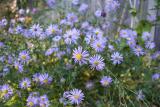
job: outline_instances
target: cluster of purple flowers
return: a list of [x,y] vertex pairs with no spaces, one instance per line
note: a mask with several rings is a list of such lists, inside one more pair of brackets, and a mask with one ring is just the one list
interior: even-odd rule
[[148,32],[143,32],[142,37],[142,38],[145,42],[145,48],[150,49],[154,49],[155,47],[155,43],[154,43],[152,34]]
[[0,86],[0,96],[5,99],[7,99],[13,95],[13,91],[12,87],[8,84],[3,84],[5,85]]
[[83,90],[77,89],[72,89],[74,90],[66,91],[63,93],[63,97],[61,99],[63,102],[61,103],[64,103],[65,100],[65,104],[70,103],[71,104],[75,104],[79,105],[79,104],[83,102],[81,101],[83,101],[85,96],[84,95],[82,91]]
[[136,56],[141,56],[145,54],[145,52],[143,48],[137,44],[137,32],[130,29],[122,29],[120,32],[120,37],[126,39],[127,41],[128,46],[131,48]]
[[33,79],[34,82],[39,83],[42,85],[46,85],[51,83],[53,79],[48,73],[42,73],[44,74],[37,73],[35,74],[34,74],[32,79]]
[[27,107],[38,107],[36,106],[43,107],[49,107],[50,103],[49,104],[49,100],[47,96],[48,95],[44,95],[40,96],[38,92],[34,92],[30,93],[30,94],[27,99]]

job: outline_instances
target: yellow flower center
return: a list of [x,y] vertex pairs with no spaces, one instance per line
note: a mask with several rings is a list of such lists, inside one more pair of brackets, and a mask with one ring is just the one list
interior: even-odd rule
[[104,81],[104,85],[106,86],[110,83],[108,81]]
[[94,33],[97,35],[100,33],[98,32]]
[[101,48],[100,47],[102,46],[98,43],[97,42],[97,47]]
[[95,61],[94,64],[97,65],[100,63],[97,61]]
[[81,60],[82,58],[82,54],[78,54],[75,56],[77,60]]
[[8,93],[8,90],[4,90],[3,93],[6,94]]
[[23,82],[23,86],[26,86],[28,84],[25,82]]
[[48,83],[48,79],[46,79],[43,81],[46,85]]
[[74,95],[74,97],[77,101],[80,97],[79,95]]
[[34,104],[33,102],[29,102],[28,105],[32,107]]
[[52,29],[52,33],[55,33],[55,29]]
[[20,68],[16,65],[15,68],[17,70]]
[[26,55],[22,55],[21,57],[24,61],[26,59]]

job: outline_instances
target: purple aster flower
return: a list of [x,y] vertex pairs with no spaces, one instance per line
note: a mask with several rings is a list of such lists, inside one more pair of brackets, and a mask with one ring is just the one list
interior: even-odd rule
[[27,107],[37,107],[39,103],[39,98],[37,94],[38,93],[32,93],[28,96],[27,101]]
[[104,40],[94,40],[92,44],[91,45],[92,48],[95,49],[96,52],[102,52],[106,46],[106,41]]
[[85,40],[88,45],[94,41],[95,40],[96,40],[95,36],[94,36],[90,33],[88,34],[86,34]]
[[137,56],[141,56],[145,54],[145,53],[142,47],[138,46],[137,46],[133,48],[134,54]]
[[63,98],[69,98],[67,97],[71,94],[70,93],[69,91],[65,91],[63,94]]
[[95,69],[99,71],[103,70],[105,66],[105,63],[103,61],[105,60],[99,55],[95,55],[89,58],[89,63],[91,64],[91,68],[94,69]]
[[155,47],[155,43],[150,41],[149,41],[145,43],[145,48],[150,49],[154,49]]
[[156,73],[152,75],[152,80],[158,80],[160,78],[160,74],[158,73]]
[[87,83],[86,81],[85,88],[88,90],[90,90],[94,88],[94,82],[90,81],[88,81]]
[[62,38],[62,36],[55,36],[52,40],[55,42],[59,42]]
[[30,30],[30,32],[33,37],[39,36],[42,32],[43,30],[39,24],[35,24],[30,28],[29,32]]
[[78,38],[79,40],[80,32],[80,31],[74,28],[75,29],[69,30],[67,31],[65,35],[64,33],[64,39],[66,44],[68,44],[75,43],[76,45]]
[[52,77],[48,75],[50,74],[46,73],[43,73],[45,74],[40,74],[39,76],[39,80],[42,85],[49,84],[52,82]]
[[143,40],[146,41],[150,41],[152,38],[152,34],[148,32],[143,32],[142,37]]
[[160,55],[160,51],[156,51],[158,52],[153,53],[151,56],[152,59],[157,59]]
[[19,59],[23,62],[28,62],[30,59],[29,53],[25,50],[24,50],[20,52],[19,55]]
[[32,80],[37,83],[40,82],[39,77],[40,74],[39,73],[35,73],[33,76]]
[[101,85],[105,87],[109,86],[112,82],[112,78],[108,76],[103,76],[105,77],[102,77],[100,81]]
[[100,16],[101,18],[101,15],[102,11],[100,10],[96,10],[94,14],[95,16],[99,18]]
[[114,65],[118,64],[122,64],[121,63],[123,60],[123,56],[118,52],[114,52],[111,56],[111,60],[112,60]]
[[56,1],[54,0],[46,0],[47,5],[51,8],[53,8],[56,3]]
[[128,38],[129,36],[129,30],[127,29],[122,29],[120,32],[120,37],[124,38]]
[[5,18],[3,18],[0,22],[0,27],[5,27],[8,23],[7,19]]
[[73,50],[73,57],[71,58],[74,58],[75,63],[79,63],[80,65],[85,64],[87,64],[88,56],[89,56],[88,52],[82,49],[83,48],[79,46],[79,47]]
[[19,86],[20,86],[21,89],[26,89],[30,87],[31,87],[31,80],[28,78],[23,78],[20,82]]
[[101,29],[97,28],[93,30],[95,31],[93,32],[95,36],[99,39],[103,37],[103,31]]
[[11,96],[13,95],[13,89],[7,84],[5,84],[1,86],[0,89],[1,96],[6,99],[7,99]]
[[131,38],[127,40],[127,44],[132,48],[134,48],[136,46],[136,42],[135,39]]
[[82,23],[81,28],[83,29],[87,29],[90,25],[88,24],[90,23],[86,21]]
[[46,33],[47,35],[51,35],[59,33],[59,29],[57,25],[51,25],[53,24],[49,25],[47,29],[46,28]]
[[57,48],[50,48],[45,52],[45,56],[48,56],[52,54],[53,52],[58,51]]
[[20,62],[16,61],[15,60],[14,65],[15,69],[19,71],[21,74],[23,71],[23,66]]
[[40,107],[49,107],[50,103],[49,105],[49,101],[47,95],[42,95],[44,96],[40,96],[39,101],[39,103]]
[[22,26],[18,25],[15,30],[16,35],[17,34],[21,34],[23,31],[24,30]]
[[114,51],[115,50],[113,45],[110,45],[109,43],[108,47],[110,51]]
[[0,48],[1,48],[5,46],[3,42],[0,42]]
[[105,11],[109,12],[113,11],[117,11],[116,10],[120,5],[120,3],[118,1],[114,0],[109,0],[106,2]]
[[145,96],[142,91],[143,90],[140,90],[136,93],[137,95],[136,99],[139,101],[140,100],[144,100]]
[[71,104],[75,104],[79,105],[84,99],[84,94],[81,92],[83,91],[78,89],[74,89],[70,91],[68,96],[67,97],[69,100]]
[[79,0],[72,0],[72,4],[74,5],[78,5],[79,4]]
[[155,15],[148,15],[147,17],[147,21],[148,20],[151,22],[156,20],[157,16]]
[[88,4],[82,3],[79,8],[78,11],[81,12],[86,12],[88,8]]
[[73,13],[68,13],[67,16],[67,20],[69,25],[71,25],[77,22],[78,22],[78,17]]

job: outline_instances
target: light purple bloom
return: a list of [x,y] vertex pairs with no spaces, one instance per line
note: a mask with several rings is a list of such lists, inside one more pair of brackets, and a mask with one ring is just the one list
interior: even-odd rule
[[83,48],[79,46],[79,47],[73,50],[73,57],[72,58],[74,59],[75,63],[79,63],[80,65],[85,64],[87,63],[88,57],[89,56],[88,52],[82,49]]
[[7,84],[5,84],[1,86],[0,89],[1,96],[6,99],[7,99],[11,96],[13,95],[13,89]]
[[5,27],[8,23],[7,19],[5,18],[3,18],[0,22],[0,27]]
[[105,63],[103,61],[105,60],[99,55],[95,55],[89,58],[89,62],[91,66],[92,69],[95,69],[99,71],[103,70],[105,66]]
[[57,52],[58,50],[58,48],[49,48],[45,53],[46,56],[48,56],[52,54],[53,52]]
[[21,74],[23,71],[23,66],[20,62],[16,61],[15,60],[14,65],[15,69],[19,71]]
[[72,4],[74,5],[78,5],[79,4],[79,0],[72,0]]
[[144,100],[145,96],[142,91],[143,90],[139,90],[136,94],[137,94],[136,99],[139,100]]
[[48,27],[46,30],[46,34],[50,36],[51,35],[59,33],[59,30],[58,25],[52,25],[52,24],[49,26]]
[[40,96],[39,101],[39,103],[40,107],[49,107],[50,103],[49,105],[49,101],[47,95],[42,95],[44,96]]
[[62,36],[55,36],[52,40],[55,42],[59,42],[62,38]]
[[152,80],[158,80],[160,78],[160,74],[158,73],[156,73],[152,75]]
[[56,3],[56,1],[54,0],[46,0],[47,5],[51,8],[53,8]]
[[100,16],[101,18],[101,15],[102,11],[100,10],[96,10],[94,14],[95,14],[95,16],[99,18]]
[[121,63],[123,60],[123,56],[118,52],[114,52],[111,56],[111,60],[112,60],[114,65],[118,64],[122,64]]
[[145,54],[145,53],[142,47],[138,46],[137,46],[133,48],[134,54],[137,56],[141,56]]
[[44,85],[49,84],[52,82],[52,77],[48,75],[50,74],[47,73],[43,73],[45,74],[40,74],[39,76],[39,80],[40,84]]
[[0,42],[0,48],[1,48],[5,46],[3,42]]
[[110,51],[114,51],[115,50],[113,45],[110,45],[109,43],[108,47]]
[[25,50],[24,50],[20,52],[19,55],[19,59],[23,62],[28,62],[30,59],[29,53]]
[[69,25],[73,25],[74,23],[78,22],[78,17],[73,13],[68,13],[67,16],[67,20]]
[[75,104],[79,105],[84,99],[84,95],[82,91],[83,90],[76,89],[74,89],[70,91],[68,96],[67,97],[69,100],[71,104]]
[[146,41],[151,41],[152,37],[152,34],[148,32],[143,32],[142,37],[143,40]]
[[39,78],[40,73],[39,75],[39,73],[35,73],[33,76],[32,80],[37,83],[40,81]]
[[82,23],[81,28],[83,29],[87,29],[89,26],[89,22],[86,21]]
[[28,78],[23,78],[20,82],[19,86],[20,86],[21,89],[26,89],[31,87],[31,80]]
[[86,12],[88,8],[88,4],[82,3],[79,8],[78,11],[81,12]]
[[22,26],[18,25],[15,30],[16,35],[17,34],[21,34],[23,31],[24,30]]
[[106,41],[104,40],[94,40],[92,44],[91,45],[92,48],[97,52],[101,52],[105,49],[106,45]]
[[105,77],[102,77],[100,81],[101,85],[105,87],[109,86],[112,82],[112,78],[108,76],[103,76]]
[[31,30],[29,30],[32,36],[33,37],[37,37],[41,34],[43,30],[39,24],[35,24],[29,29]]
[[39,100],[38,93],[34,92],[32,94],[31,92],[27,99],[27,107],[34,107],[38,106],[39,102]]
[[95,32],[93,32],[97,39],[98,38],[99,39],[103,37],[103,31],[101,29],[97,28],[96,27],[93,31]]
[[120,3],[116,0],[109,0],[106,2],[105,11],[107,12],[116,11],[116,10],[120,5]]
[[149,41],[145,43],[145,48],[150,49],[154,49],[155,48],[155,44],[156,43],[152,42]]
[[79,40],[80,32],[80,31],[74,28],[74,29],[66,31],[66,35],[65,33],[64,36],[63,36],[66,44],[68,44],[75,43],[76,45],[78,38]]

